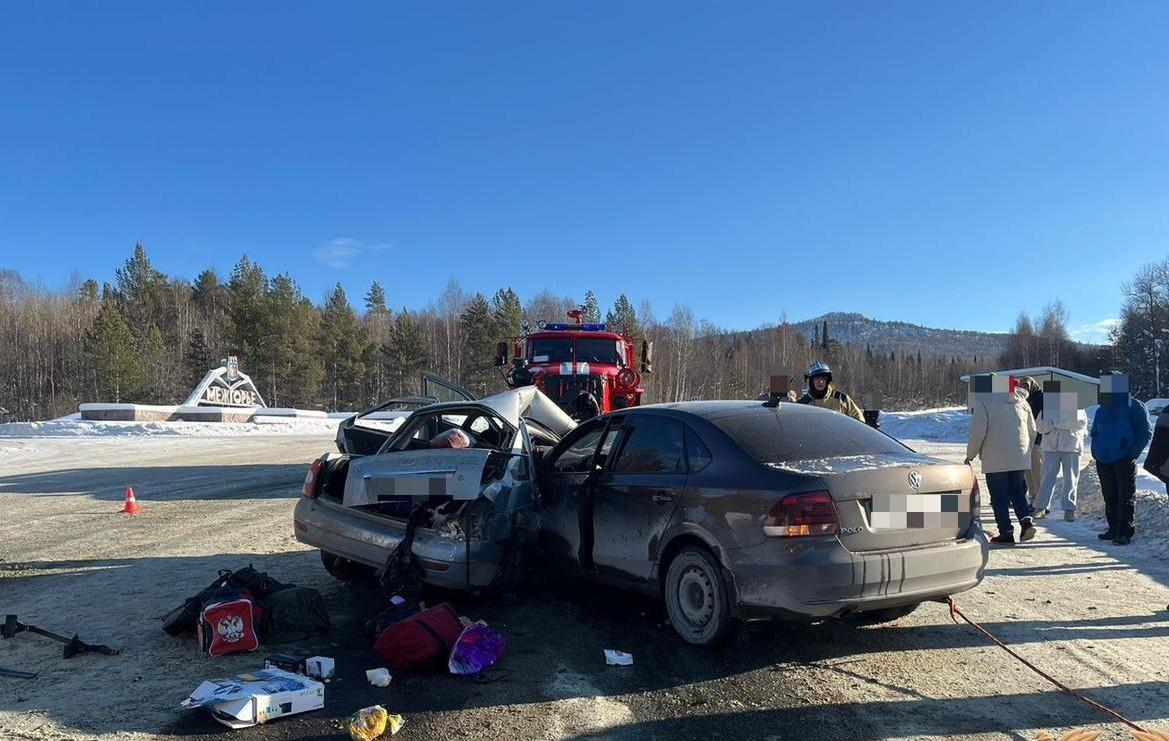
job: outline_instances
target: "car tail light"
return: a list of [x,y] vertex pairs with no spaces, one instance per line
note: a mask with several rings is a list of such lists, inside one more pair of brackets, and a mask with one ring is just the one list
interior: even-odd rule
[[832,498],[826,490],[793,495],[782,499],[774,505],[764,522],[763,528],[765,535],[775,537],[794,537],[828,535],[837,533],[839,526],[836,510]]
[[320,475],[325,463],[324,458],[315,459],[305,477],[302,490],[304,496],[310,498],[316,498],[318,494],[318,484]]

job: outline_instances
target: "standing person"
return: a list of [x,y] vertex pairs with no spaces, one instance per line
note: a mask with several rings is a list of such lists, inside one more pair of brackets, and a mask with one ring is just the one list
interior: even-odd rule
[[1166,406],[1156,418],[1150,449],[1143,466],[1145,470],[1166,485],[1169,493],[1169,406]]
[[1035,511],[1032,518],[1041,519],[1049,513],[1057,478],[1062,470],[1062,486],[1061,497],[1065,521],[1075,521],[1078,483],[1084,440],[1088,424],[1086,413],[1082,409],[1066,410],[1050,408],[1040,413],[1037,426],[1042,441],[1043,455],[1041,483],[1032,501]]
[[810,366],[804,378],[808,381],[808,389],[798,402],[804,404],[810,404],[840,412],[852,417],[863,423],[865,419],[863,412],[857,404],[845,393],[835,388],[830,367],[825,363],[818,361]]
[[999,545],[1012,545],[1016,543],[1009,511],[1013,508],[1020,525],[1020,542],[1030,541],[1035,535],[1031,506],[1027,499],[1025,475],[1030,466],[1031,452],[1036,432],[1035,424],[1026,401],[1028,393],[1020,387],[1005,392],[976,394],[965,463],[969,465],[975,457],[980,457],[999,534],[990,541]]
[[[1041,487],[1043,450],[1041,446],[1042,440],[1042,433],[1037,433],[1031,453],[1031,463],[1026,476],[1029,499],[1034,509],[1038,507],[1037,500]],[[1022,379],[1019,385],[1027,391],[1027,402],[1033,418],[1037,425],[1044,406],[1044,393],[1034,377],[1027,376]]]
[[1100,404],[1093,419],[1090,433],[1092,437],[1091,450],[1098,472],[1108,525],[1108,529],[1097,536],[1103,540],[1111,540],[1116,545],[1128,545],[1135,533],[1134,512],[1136,481],[1136,460],[1152,437],[1146,409],[1142,403],[1129,395],[1128,377],[1116,371],[1101,377]]

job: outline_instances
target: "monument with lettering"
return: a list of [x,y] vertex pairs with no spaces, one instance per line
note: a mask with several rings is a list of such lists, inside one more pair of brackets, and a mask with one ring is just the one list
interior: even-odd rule
[[184,406],[243,407],[265,407],[266,405],[250,377],[239,370],[238,360],[234,355],[221,360],[220,367],[210,370],[204,377],[184,402]]
[[257,415],[304,416],[325,416],[322,412],[312,412],[300,410],[269,410],[251,378],[239,370],[238,359],[233,355],[221,360],[220,366],[209,371],[180,406],[166,406],[129,403],[86,403],[79,406],[82,419],[109,421],[171,421],[238,422],[254,421]]

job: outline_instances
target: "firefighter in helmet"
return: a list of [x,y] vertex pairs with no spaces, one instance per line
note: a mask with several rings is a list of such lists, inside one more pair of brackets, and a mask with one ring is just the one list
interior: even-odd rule
[[808,383],[807,392],[797,401],[804,404],[810,404],[840,412],[852,417],[861,422],[865,422],[863,411],[846,393],[835,388],[833,382],[831,369],[827,364],[817,361],[810,366],[805,376]]

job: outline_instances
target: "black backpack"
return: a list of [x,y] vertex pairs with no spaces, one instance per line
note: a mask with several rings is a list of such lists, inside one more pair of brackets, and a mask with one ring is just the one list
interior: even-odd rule
[[249,565],[237,571],[219,570],[217,577],[210,585],[162,617],[163,631],[175,636],[196,631],[204,602],[217,591],[227,587],[246,589],[257,599],[289,586],[282,583]]
[[318,591],[312,588],[289,586],[258,598],[263,611],[262,636],[264,643],[283,643],[301,640],[310,636],[326,632],[330,627],[330,619],[324,599]]

